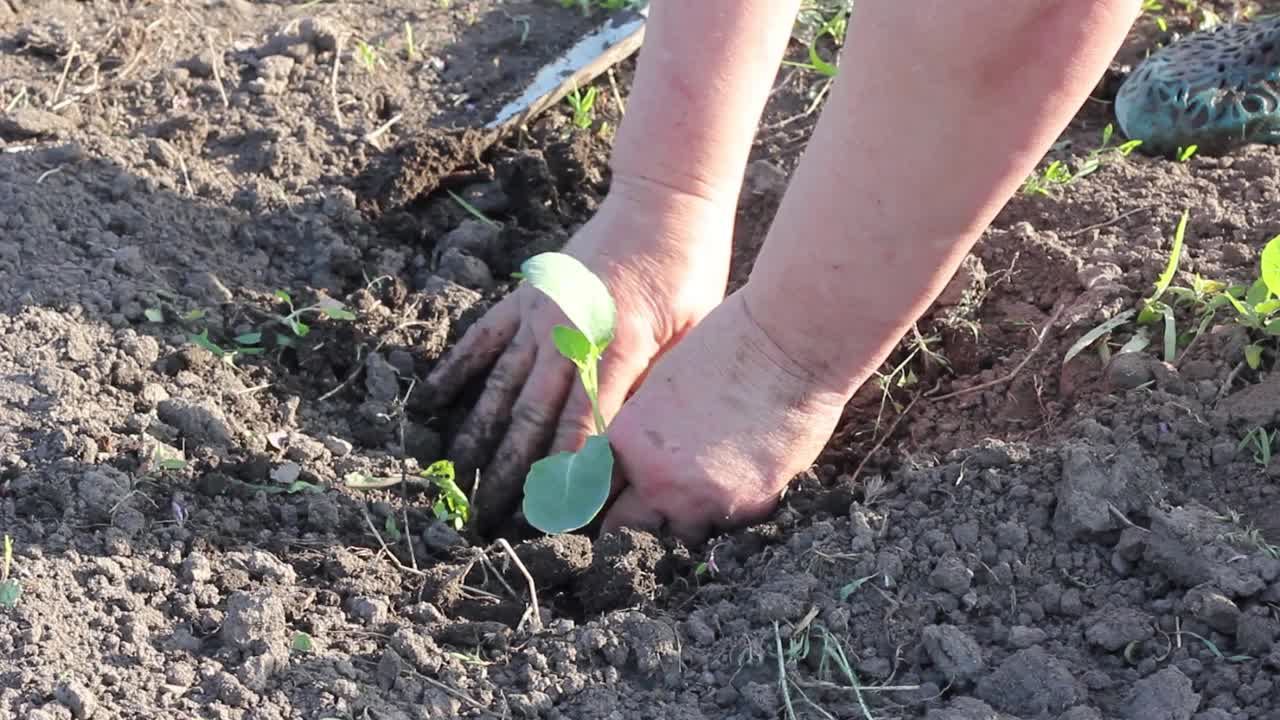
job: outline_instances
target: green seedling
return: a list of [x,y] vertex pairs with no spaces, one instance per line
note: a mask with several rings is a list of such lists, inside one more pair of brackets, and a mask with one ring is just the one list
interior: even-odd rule
[[576,87],[565,99],[573,110],[573,125],[580,129],[587,129],[594,123],[594,106],[598,93],[597,88],[589,87],[585,93]]
[[159,308],[152,307],[144,310],[144,316],[149,322],[156,323],[160,323],[164,322],[164,312]]
[[1172,248],[1164,270],[1158,278],[1152,295],[1144,299],[1143,306],[1138,314],[1137,321],[1140,325],[1148,325],[1162,318],[1164,322],[1164,362],[1172,363],[1176,359],[1177,349],[1176,317],[1173,308],[1162,299],[1174,279],[1181,259],[1189,211],[1185,209],[1176,228]]
[[434,463],[420,474],[427,479],[441,492],[433,507],[433,514],[440,520],[451,524],[455,530],[461,530],[470,517],[471,511],[469,500],[456,483],[454,466],[449,460],[442,460]]
[[825,36],[830,36],[838,48],[842,46],[847,31],[848,15],[845,11],[838,11],[828,18],[823,19],[807,48],[809,62],[805,63],[785,60],[782,64],[816,72],[827,78],[835,78],[838,74],[838,66],[822,58],[817,49],[818,42]]
[[384,522],[384,533],[392,543],[398,542],[403,537],[394,516],[388,515]]
[[1079,166],[1073,170],[1068,164],[1060,160],[1054,160],[1041,172],[1032,174],[1024,183],[1021,190],[1024,194],[1037,194],[1051,197],[1055,187],[1069,185],[1097,171],[1111,155],[1129,156],[1141,144],[1141,140],[1130,140],[1113,147],[1114,127],[1111,123],[1103,127],[1101,144],[1089,152]]
[[439,496],[433,506],[433,513],[437,519],[450,524],[457,530],[461,530],[471,516],[471,509],[468,499],[456,482],[455,468],[452,462],[444,459],[433,463],[419,474],[422,480],[411,478],[373,476],[359,471],[351,472],[344,476],[344,483],[348,488],[360,490],[386,489],[405,482],[414,485],[423,485],[433,487],[439,492]]
[[[1171,363],[1176,359],[1180,339],[1176,331],[1176,317],[1173,307],[1162,299],[1168,293],[1181,300],[1203,298],[1211,294],[1218,286],[1197,276],[1197,283],[1188,289],[1170,287],[1181,258],[1189,212],[1184,211],[1177,226],[1171,252],[1165,268],[1157,280],[1153,293],[1144,299],[1140,308],[1121,312],[1088,331],[1069,348],[1063,359],[1065,365],[1081,352],[1135,317],[1140,328],[1119,352],[1138,352],[1147,346],[1149,336],[1145,326],[1164,320],[1164,360]],[[1104,344],[1100,349],[1104,363],[1109,360],[1110,349]],[[1199,333],[1209,324],[1207,318],[1200,323]]]
[[471,203],[452,190],[446,190],[452,199],[469,214],[492,228],[501,229],[502,225],[486,215]]
[[323,298],[318,302],[302,308],[295,308],[291,296],[287,291],[281,289],[275,291],[275,296],[287,305],[291,313],[285,316],[276,315],[276,319],[291,331],[297,338],[305,337],[311,329],[302,319],[305,314],[310,313],[324,316],[336,320],[354,320],[357,316],[349,310],[339,301],[329,298]]
[[228,365],[234,365],[237,358],[241,356],[260,354],[264,352],[263,348],[252,346],[258,341],[251,335],[237,336],[242,339],[252,339],[254,343],[239,344],[235,347],[225,348],[212,341],[208,335],[208,330],[204,329],[199,333],[188,333],[189,342],[203,348]]
[[639,7],[644,4],[644,0],[560,0],[561,6],[566,9],[578,8],[584,16],[589,15],[596,8],[609,12],[635,8]]
[[[1280,339],[1280,235],[1269,240],[1261,255],[1260,277],[1248,287],[1240,286],[1230,287],[1215,299],[1215,308],[1225,302],[1236,311],[1236,322],[1249,330],[1268,337]],[[1261,340],[1249,344],[1245,349],[1245,359],[1250,368],[1255,370],[1260,367],[1264,348]]]
[[1198,149],[1198,145],[1192,144],[1185,148],[1179,147],[1176,154],[1177,160],[1180,162],[1187,162],[1194,156]]
[[1269,466],[1272,459],[1272,452],[1276,436],[1279,431],[1268,431],[1263,427],[1256,427],[1245,435],[1236,449],[1240,450],[1251,447],[1255,463],[1263,467]]
[[291,647],[294,651],[308,653],[313,652],[314,644],[311,636],[305,632],[299,631],[294,634],[291,643]]
[[523,512],[531,525],[549,534],[569,532],[588,525],[605,505],[611,487],[614,457],[605,433],[606,425],[598,405],[598,363],[615,334],[616,306],[605,284],[576,258],[551,251],[534,256],[521,265],[522,280],[550,297],[574,325],[557,325],[552,331],[552,339],[558,351],[577,366],[579,378],[592,406],[596,432],[587,438],[582,449],[576,452],[561,452],[535,462],[527,475],[524,488]]
[[363,40],[357,40],[356,43],[355,55],[358,63],[371,73],[376,71],[379,65],[385,68],[386,64],[380,57],[376,48]]
[[3,542],[3,557],[0,563],[0,607],[12,609],[16,606],[21,595],[21,586],[18,580],[10,577],[12,561],[12,538],[5,534]]

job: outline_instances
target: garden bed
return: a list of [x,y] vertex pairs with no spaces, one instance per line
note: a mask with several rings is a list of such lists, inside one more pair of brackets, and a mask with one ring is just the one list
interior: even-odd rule
[[[540,614],[532,614],[526,578],[495,537],[476,537],[434,517],[435,490],[400,483],[373,490],[346,487],[350,477],[409,478],[441,457],[472,393],[444,413],[425,413],[412,390],[446,348],[503,292],[523,258],[560,247],[607,192],[609,140],[627,100],[633,59],[601,78],[589,128],[562,102],[491,147],[481,128],[547,61],[604,18],[549,2],[144,3],[0,2],[0,434],[0,530],[12,537],[16,606],[0,609],[0,718],[447,718],[451,717],[684,718],[1273,718],[1279,705],[1280,463],[1261,449],[1280,422],[1275,341],[1265,341],[1253,368],[1250,335],[1229,307],[1165,363],[1161,322],[1140,352],[1119,353],[1139,327],[1131,322],[1063,362],[1082,335],[1153,294],[1184,210],[1190,210],[1175,286],[1192,288],[1193,278],[1248,285],[1258,277],[1260,249],[1280,231],[1280,154],[1265,146],[1177,161],[1101,148],[1115,82],[1102,82],[1045,163],[1101,161],[1093,173],[1016,195],[989,229],[960,274],[874,382],[858,393],[828,448],[768,521],[691,547],[643,533],[545,538],[512,522],[501,534],[535,581]],[[822,74],[791,66],[781,69],[740,199],[733,278],[742,282],[814,120]],[[1118,60],[1130,60],[1168,36],[1146,15]],[[1176,304],[1179,333],[1196,330],[1195,305]],[[1201,15],[1168,15],[1168,31],[1186,31]]]

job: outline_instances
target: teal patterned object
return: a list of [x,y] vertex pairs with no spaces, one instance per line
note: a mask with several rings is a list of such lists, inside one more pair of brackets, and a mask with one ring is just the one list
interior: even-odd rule
[[1202,154],[1222,154],[1247,144],[1280,144],[1280,16],[1270,16],[1253,22],[1222,25],[1190,34],[1144,59],[1121,85],[1114,103],[1118,124],[1128,138],[1142,140],[1141,152],[1167,155],[1195,144]]

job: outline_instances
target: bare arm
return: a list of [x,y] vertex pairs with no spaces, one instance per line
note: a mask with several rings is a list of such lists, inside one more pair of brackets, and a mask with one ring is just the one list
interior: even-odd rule
[[654,0],[626,113],[615,142],[612,159],[615,181],[623,186],[648,185],[655,190],[734,205],[750,147],[800,5],[800,0]]
[[872,0],[855,4],[840,75],[748,283],[744,299],[752,317],[782,350],[821,380],[828,391],[848,397],[868,377],[941,290],[986,227],[1074,115],[1118,48],[1139,10],[1139,0],[967,0],[963,2],[900,2]]

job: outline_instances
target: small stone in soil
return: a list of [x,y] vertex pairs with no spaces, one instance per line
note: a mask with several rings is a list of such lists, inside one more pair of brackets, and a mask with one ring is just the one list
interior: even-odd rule
[[949,680],[967,679],[981,672],[986,666],[981,648],[974,639],[953,625],[931,625],[924,628],[922,632],[922,639],[926,652],[936,668]]
[[78,719],[90,718],[96,713],[98,706],[97,698],[88,688],[78,681],[70,681],[59,686],[55,691],[55,699],[70,710],[73,717]]
[[1191,680],[1175,667],[1168,667],[1137,682],[1129,694],[1123,715],[1130,720],[1148,720],[1152,718],[1160,718],[1164,720],[1190,720],[1198,707],[1200,702],[1201,696],[1195,692]]
[[1060,713],[1075,703],[1079,692],[1070,670],[1061,662],[1038,645],[1013,654],[979,682],[975,695],[999,710],[1016,715],[1037,716],[1046,713]]
[[348,614],[355,620],[368,625],[379,625],[387,621],[388,609],[386,601],[380,598],[357,596],[348,600],[346,607]]
[[286,629],[285,612],[281,600],[273,592],[252,593],[236,591],[229,596],[221,633],[223,640],[235,648],[256,653],[264,650],[266,646],[283,642]]
[[957,596],[961,596],[969,591],[974,574],[963,562],[960,558],[953,555],[941,558],[930,575],[930,581],[933,586]]
[[1231,635],[1236,632],[1240,609],[1235,603],[1210,586],[1198,586],[1187,593],[1184,599],[1184,605],[1194,617],[1204,622],[1220,633]]
[[403,669],[403,662],[399,654],[390,648],[386,648],[383,653],[377,666],[375,677],[378,686],[386,691],[394,687]]
[[946,708],[930,710],[926,716],[926,720],[1000,720],[1001,716],[988,704],[973,698],[961,697],[953,699]]
[[1089,620],[1089,625],[1085,634],[1088,642],[1108,652],[1115,652],[1134,642],[1146,640],[1153,636],[1150,617],[1139,611],[1128,608],[1103,609]]

